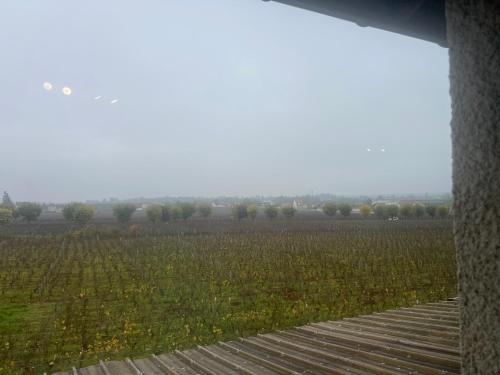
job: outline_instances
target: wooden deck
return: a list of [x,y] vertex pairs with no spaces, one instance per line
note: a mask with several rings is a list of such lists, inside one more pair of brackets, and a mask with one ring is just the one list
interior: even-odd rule
[[120,361],[102,362],[98,365],[57,374],[72,375],[150,375],[170,374],[179,375],[202,374],[216,375],[223,374],[334,374],[342,375],[395,374],[460,374],[458,311],[456,298],[445,301],[421,305],[335,321],[316,323],[281,331],[193,349],[139,359]]

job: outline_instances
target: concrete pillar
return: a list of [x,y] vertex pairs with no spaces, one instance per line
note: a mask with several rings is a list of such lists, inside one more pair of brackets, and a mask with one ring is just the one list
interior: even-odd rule
[[461,344],[464,374],[500,374],[500,0],[447,0],[447,30],[449,46],[452,111],[453,175],[454,215],[459,281]]

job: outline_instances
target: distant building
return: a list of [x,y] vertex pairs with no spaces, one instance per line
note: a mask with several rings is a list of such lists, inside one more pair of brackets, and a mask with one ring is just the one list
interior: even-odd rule
[[307,206],[304,200],[302,199],[295,199],[292,204],[292,206],[296,209],[303,208],[307,208]]
[[63,212],[63,208],[62,206],[53,204],[50,204],[44,207],[44,211],[48,213],[61,213]]
[[372,204],[374,207],[382,205],[393,205],[400,206],[400,202],[395,201],[391,200],[375,200],[377,201],[373,201]]
[[211,205],[213,208],[222,208],[229,207],[229,205],[224,203],[212,202]]

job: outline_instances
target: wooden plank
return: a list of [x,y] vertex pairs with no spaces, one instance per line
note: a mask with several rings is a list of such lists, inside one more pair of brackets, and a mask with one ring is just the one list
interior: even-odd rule
[[456,309],[458,308],[458,304],[456,302],[448,301],[442,301],[444,302],[428,303],[424,305],[431,306],[444,307],[448,308],[452,308]]
[[111,375],[110,371],[105,363],[101,360],[99,362],[99,366],[102,371],[105,375]]
[[388,313],[393,313],[401,315],[404,315],[412,317],[418,317],[426,319],[435,319],[435,320],[451,322],[458,326],[458,316],[454,317],[444,316],[443,315],[431,314],[423,312],[419,312],[407,309],[400,309],[396,310],[389,310],[385,312]]
[[345,357],[340,356],[317,349],[309,351],[297,344],[293,349],[289,349],[284,345],[270,343],[271,339],[266,342],[265,337],[258,336],[258,338],[254,337],[247,339],[242,339],[244,343],[252,345],[270,353],[281,356],[289,360],[306,366],[306,367],[320,370],[330,374],[341,375],[345,375],[352,374],[356,368],[364,371],[371,370],[372,374],[391,375],[396,375],[400,374],[389,369],[364,363]]
[[142,371],[138,368],[130,358],[126,358],[126,360],[125,361],[135,374],[136,375],[144,375]]
[[254,362],[273,370],[279,374],[291,374],[298,375],[302,374],[302,371],[299,371],[293,367],[287,366],[285,367],[278,358],[272,358],[268,355],[262,356],[262,353],[257,354],[252,350],[245,346],[240,343],[232,342],[224,343],[222,342],[218,344],[223,348],[227,350],[238,354],[244,356],[248,358]]
[[200,373],[198,371],[194,370],[183,362],[178,359],[178,358],[171,354],[161,354],[153,357],[161,366],[173,375],[195,375]]
[[144,359],[139,359],[133,360],[134,364],[143,374],[152,375],[163,375],[167,374],[168,375],[173,374],[167,370],[163,369],[161,365],[156,362],[151,358],[146,358]]
[[[327,345],[320,345],[316,348],[306,346],[299,342],[295,342],[288,340],[278,339],[273,336],[266,335],[267,340],[275,338],[277,344],[281,346],[285,345],[286,346],[293,347],[302,353],[315,353],[319,356],[324,358],[333,363],[338,363],[343,361],[351,367],[365,371],[371,374],[398,374],[412,372],[412,369],[409,368],[401,363],[394,365],[390,363],[385,356],[379,356],[378,361],[374,361],[374,356],[369,356],[367,351],[363,357],[362,349],[351,351],[348,355],[346,352],[342,353],[339,353],[339,349],[342,345],[335,345],[336,351],[324,349]],[[345,346],[343,347],[346,349],[349,347]]]
[[404,357],[397,357],[359,346],[355,347],[349,345],[334,343],[320,337],[313,335],[308,335],[304,333],[284,331],[276,334],[276,336],[283,338],[287,338],[294,341],[293,342],[302,344],[312,348],[320,348],[343,355],[353,356],[353,358],[365,358],[372,363],[387,363],[397,368],[404,369],[409,372],[416,371],[423,374],[436,375],[442,374],[442,370],[437,368],[409,360]]
[[449,312],[445,312],[433,310],[429,310],[421,307],[420,308],[414,307],[409,307],[407,308],[397,309],[397,311],[410,311],[416,313],[420,313],[422,314],[440,316],[438,317],[453,319],[458,319],[458,311]]
[[420,310],[437,313],[453,316],[457,313],[455,308],[448,308],[440,307],[425,305],[416,305],[410,308],[417,310]]
[[[436,363],[433,361],[445,362],[447,358],[438,358],[434,357],[428,353],[423,353],[421,352],[417,354],[413,351],[407,351],[396,346],[382,343],[378,343],[374,341],[362,341],[360,340],[358,341],[343,337],[337,337],[338,341],[347,344],[354,345],[351,347],[360,348],[364,348],[381,353],[381,354],[386,355],[399,356],[403,358],[410,358],[421,357],[417,359],[421,359],[424,355],[424,361],[432,363]],[[349,358],[337,355],[332,355],[331,360],[343,360]],[[376,366],[369,369],[374,373],[379,373],[376,369]],[[363,366],[363,363],[359,363],[353,362],[356,366]],[[453,361],[449,361],[446,363],[454,363]],[[289,345],[293,345],[290,342]]]
[[235,374],[236,372],[224,366],[205,356],[199,352],[195,350],[188,350],[184,351],[175,351],[175,354],[182,360],[198,370],[203,374],[210,375],[228,375]]
[[436,305],[432,303],[424,304],[419,304],[413,305],[410,307],[415,308],[435,309],[449,309],[458,310],[459,306],[458,302],[456,302],[452,303],[443,305],[442,304]]
[[457,323],[454,321],[432,318],[424,318],[410,315],[400,314],[396,312],[386,312],[382,313],[378,313],[374,315],[378,317],[386,317],[390,319],[404,320],[413,321],[418,323],[422,323],[435,324],[441,326],[447,326],[452,327],[458,329]]
[[103,363],[104,365],[110,375],[114,374],[127,375],[141,375],[143,374],[138,374],[134,371],[136,370],[131,369],[127,362],[123,361],[112,361]]
[[440,336],[433,336],[429,334],[424,335],[408,332],[398,329],[393,329],[389,327],[383,327],[361,324],[350,321],[342,320],[344,321],[334,321],[309,324],[313,327],[320,327],[324,329],[336,329],[336,327],[340,327],[358,332],[368,332],[390,336],[398,338],[403,338],[421,342],[424,343],[433,343],[452,348],[458,348],[459,345],[458,340],[448,338],[444,338]]
[[79,369],[74,368],[69,372],[60,372],[53,375],[230,375],[234,374],[253,375],[291,374],[378,375],[418,374],[435,375],[446,373],[458,374],[460,370],[458,315],[458,301],[453,299],[445,301],[398,309],[335,321],[319,322],[296,328],[209,346],[150,357],[145,359],[127,359],[123,361],[101,362],[97,365]]
[[437,330],[441,332],[450,332],[456,334],[459,332],[459,328],[455,326],[450,326],[441,324],[431,323],[423,323],[414,321],[408,318],[391,318],[384,316],[379,313],[376,313],[372,315],[366,315],[358,317],[368,319],[372,321],[376,321],[392,323],[401,324],[408,326],[425,329]]
[[442,331],[444,330],[433,330],[433,329],[410,326],[408,324],[404,324],[393,322],[383,322],[367,318],[346,318],[345,320],[349,322],[355,322],[363,325],[372,326],[385,327],[390,328],[396,330],[400,330],[404,332],[409,332],[423,335],[434,336],[440,336],[450,339],[458,341],[458,333],[453,332],[453,333]]
[[409,347],[424,348],[429,348],[434,351],[459,356],[459,350],[455,348],[451,348],[447,346],[433,343],[432,341],[422,342],[390,335],[386,333],[375,333],[368,331],[361,331],[353,329],[349,329],[342,326],[323,328],[325,327],[318,324],[313,326],[298,327],[290,331],[307,332],[305,333],[321,336],[328,336],[330,331],[344,333],[352,336],[377,340],[385,342],[404,345]]
[[224,351],[223,349],[215,345],[204,347],[199,346],[198,350],[220,362],[226,365],[226,366],[246,375],[252,375],[271,374],[273,373],[261,366],[257,366],[253,363],[243,359],[232,353]]
[[422,362],[426,362],[433,363],[450,368],[460,368],[459,357],[445,353],[441,353],[433,351],[428,348],[422,348],[410,347],[397,343],[384,342],[376,339],[357,337],[349,334],[339,333],[332,331],[324,334],[324,337],[339,342],[344,343],[353,347],[361,348],[362,347],[381,352],[389,353],[404,358],[418,360]]
[[105,372],[102,370],[100,365],[93,365],[95,366],[91,366],[84,368],[78,369],[78,371],[79,375],[105,375]]

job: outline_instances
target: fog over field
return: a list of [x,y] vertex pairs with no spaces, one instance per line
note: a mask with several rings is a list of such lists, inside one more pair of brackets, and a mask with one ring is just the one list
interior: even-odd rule
[[447,50],[426,42],[368,28],[362,28],[348,22],[260,0],[104,1],[65,2],[53,0],[4,0],[0,14],[1,67],[0,110],[0,189],[9,191],[15,200],[66,201],[119,197],[182,195],[255,195],[306,194],[312,191],[338,194],[429,193],[450,192],[451,173]]

